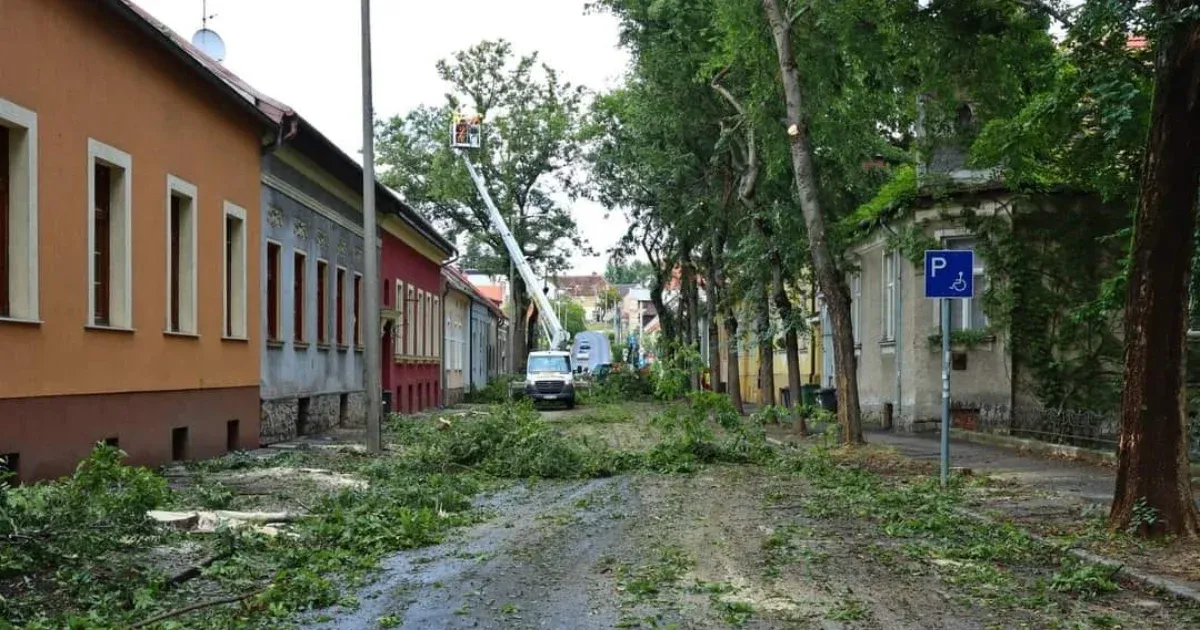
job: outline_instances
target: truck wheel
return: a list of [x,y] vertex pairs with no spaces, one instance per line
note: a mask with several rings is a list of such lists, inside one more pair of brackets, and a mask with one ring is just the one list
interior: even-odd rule
[[576,405],[576,401],[575,398],[567,399],[566,406],[568,410],[574,409]]

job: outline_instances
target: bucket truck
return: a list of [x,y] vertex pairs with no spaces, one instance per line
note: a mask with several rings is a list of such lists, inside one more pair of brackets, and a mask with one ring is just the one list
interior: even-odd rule
[[[458,153],[487,209],[491,225],[500,236],[509,255],[536,304],[540,322],[549,340],[549,350],[528,352],[525,378],[522,383],[514,383],[516,390],[514,394],[523,394],[537,401],[562,401],[570,408],[574,408],[576,385],[569,352],[562,350],[569,336],[562,325],[545,292],[537,290],[539,284],[520,247],[494,204],[483,178],[470,160],[469,151],[481,147],[482,121],[477,117],[465,117],[456,115],[451,127],[451,147]],[[522,317],[524,313],[515,313],[515,317]]]

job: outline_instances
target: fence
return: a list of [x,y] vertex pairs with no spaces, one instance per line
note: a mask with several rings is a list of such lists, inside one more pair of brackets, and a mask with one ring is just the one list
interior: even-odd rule
[[[1037,440],[1053,444],[1061,444],[1111,452],[1116,452],[1118,445],[1120,421],[1119,412],[1101,412],[1082,410],[1061,410],[1032,406],[1009,408],[983,406],[977,409],[955,409],[955,425],[966,429]],[[1200,410],[1193,409],[1189,416],[1189,456],[1192,461],[1200,463]]]

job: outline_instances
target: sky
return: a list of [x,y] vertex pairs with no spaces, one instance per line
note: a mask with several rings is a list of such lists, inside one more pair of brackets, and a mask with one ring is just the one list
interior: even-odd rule
[[[518,55],[538,51],[542,60],[560,71],[567,80],[599,91],[617,86],[628,63],[628,55],[618,48],[617,21],[607,14],[584,14],[588,0],[459,0],[452,2],[373,0],[372,7],[373,92],[376,117],[387,118],[424,104],[444,104],[445,85],[436,74],[435,62],[485,39],[508,39]],[[291,106],[353,157],[361,153],[360,3],[354,0],[207,0],[208,27],[220,34],[228,50],[224,65],[256,88]],[[570,205],[582,233],[599,255],[594,257],[575,256],[571,261],[575,273],[603,272],[607,251],[627,229],[621,212],[606,213],[601,205],[581,200]],[[187,39],[201,26],[202,0],[133,0]]]

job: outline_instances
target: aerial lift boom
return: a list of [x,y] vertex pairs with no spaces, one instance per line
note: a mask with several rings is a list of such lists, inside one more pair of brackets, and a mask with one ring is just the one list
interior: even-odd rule
[[[567,340],[568,334],[561,323],[545,292],[538,289],[538,282],[521,249],[495,205],[487,189],[486,183],[469,158],[467,148],[478,147],[478,120],[465,122],[456,120],[452,132],[452,145],[458,153],[487,208],[491,224],[500,235],[511,259],[520,273],[528,291],[534,297],[538,310],[538,318],[548,337],[551,350],[561,350]],[[477,126],[473,129],[462,129],[464,124]],[[522,312],[515,315],[521,317]]]

